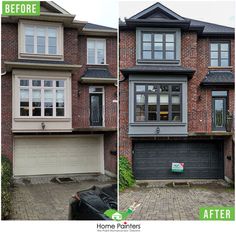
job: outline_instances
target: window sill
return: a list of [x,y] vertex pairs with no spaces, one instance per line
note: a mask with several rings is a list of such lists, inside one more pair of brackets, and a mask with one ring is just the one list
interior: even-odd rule
[[36,60],[34,59],[43,60],[57,60],[62,61],[63,59],[63,55],[54,55],[38,54],[32,54],[24,53],[20,53],[19,55],[19,59],[25,59]]
[[86,66],[108,66],[110,64],[91,64],[87,63]]
[[178,122],[132,122],[134,123],[129,123],[130,126],[184,126],[188,123]]
[[225,70],[223,69],[227,70],[228,69],[229,70],[230,68],[230,70],[234,68],[231,66],[224,67],[218,66],[208,66],[208,69],[217,70],[223,70],[221,69]]
[[144,60],[138,59],[137,62],[139,64],[178,64],[181,62],[178,60]]
[[14,118],[14,121],[17,122],[67,122],[71,121],[71,118],[64,118],[66,117],[60,118],[54,118],[56,117],[48,118],[43,117],[41,118]]

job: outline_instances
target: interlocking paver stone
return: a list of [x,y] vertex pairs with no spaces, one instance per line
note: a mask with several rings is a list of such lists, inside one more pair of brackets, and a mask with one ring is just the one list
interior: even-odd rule
[[114,183],[114,181],[88,180],[82,180],[75,183],[67,183],[61,184],[57,183],[53,183],[42,178],[38,179],[39,180],[33,179],[30,184],[25,184],[18,180],[15,182],[14,187],[12,193],[12,210],[11,219],[14,220],[68,220],[68,213],[69,201],[72,195],[73,195],[78,191],[86,189],[91,187],[94,185],[104,185],[110,183]]
[[134,187],[121,192],[119,196],[119,210],[125,210],[135,202],[141,203],[141,204],[132,215],[129,216],[128,220],[199,220],[199,208],[206,206],[234,206],[234,190],[227,185],[222,179],[218,181],[201,181],[192,185],[189,187],[170,187],[170,185],[163,187],[163,183],[144,187]]

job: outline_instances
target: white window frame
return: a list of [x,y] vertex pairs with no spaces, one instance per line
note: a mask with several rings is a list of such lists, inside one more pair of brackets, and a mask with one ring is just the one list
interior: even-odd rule
[[[90,65],[106,65],[106,39],[94,38],[87,38],[87,64]],[[97,60],[97,49],[96,42],[102,42],[104,45],[104,64],[99,64]],[[91,41],[95,43],[95,63],[89,63],[88,52],[88,43],[91,42]]]
[[[64,55],[63,51],[64,51],[63,45],[64,43],[64,39],[63,35],[64,35],[63,31],[63,27],[61,23],[47,22],[32,21],[20,20],[18,26],[18,39],[19,43],[18,50],[18,55],[19,59],[23,59],[25,58],[29,59],[50,60],[64,60]],[[47,30],[45,30],[46,34],[45,35],[45,53],[37,53],[37,39],[36,41],[37,35],[37,28],[56,28],[57,32],[57,50],[56,54],[49,54],[48,51],[48,37]],[[28,53],[26,52],[25,43],[25,28],[27,27],[33,27],[34,29],[34,53]]]
[[[104,86],[89,86],[89,97],[91,93],[92,94],[102,94],[102,101],[103,99],[102,103],[103,115],[102,113],[103,117],[103,122],[102,126],[94,126],[97,127],[105,127],[105,113],[106,115],[105,110],[105,90]],[[100,92],[93,92],[92,89],[96,89],[96,88],[100,88],[103,90]],[[89,118],[90,116],[90,101],[89,103]]]
[[[44,71],[36,70],[20,70],[16,69],[12,71],[12,113],[13,123],[17,122],[34,121],[71,121],[72,117],[72,109],[71,80],[71,73],[69,72]],[[64,97],[64,116],[30,116],[32,117],[26,116],[20,116],[20,80],[64,80],[64,90],[65,88]],[[49,88],[51,87],[46,87]]]
[[[20,118],[65,118],[66,114],[65,115],[66,111],[66,80],[62,79],[52,80],[53,79],[39,79],[19,78],[18,82],[19,94],[21,89],[28,89],[29,91],[29,116],[21,116],[20,113],[20,98],[19,100],[18,109],[18,113]],[[41,116],[33,116],[32,109],[32,104],[33,100],[32,91],[35,90],[40,90],[41,92]],[[45,116],[44,101],[45,103],[44,92],[46,90],[52,90],[53,94],[53,115],[51,116]],[[58,90],[63,90],[64,92],[64,116],[56,116],[56,91]],[[48,81],[53,81],[53,86],[51,87],[44,87],[44,82],[45,80]],[[29,86],[20,86],[20,81],[22,80],[28,80],[29,82]],[[56,81],[58,81],[60,80],[64,81],[64,87],[56,87]],[[41,86],[33,86],[32,80],[40,80],[41,82]]]

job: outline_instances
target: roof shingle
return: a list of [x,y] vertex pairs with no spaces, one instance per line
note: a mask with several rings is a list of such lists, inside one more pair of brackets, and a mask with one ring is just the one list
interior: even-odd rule
[[209,71],[208,73],[202,82],[202,85],[233,85],[234,83],[234,74],[230,71]]

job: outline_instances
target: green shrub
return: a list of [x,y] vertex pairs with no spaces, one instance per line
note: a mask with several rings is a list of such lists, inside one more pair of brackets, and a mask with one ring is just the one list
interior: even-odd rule
[[1,161],[1,201],[1,215],[2,219],[8,219],[10,215],[11,203],[11,197],[10,190],[12,174],[12,168],[11,163],[9,160],[9,159],[4,156],[2,156]]
[[119,161],[119,187],[120,191],[122,191],[127,188],[132,186],[135,182],[135,180],[132,171],[131,165],[127,158],[124,156],[120,156]]

